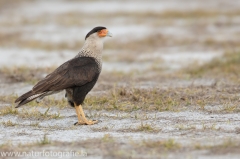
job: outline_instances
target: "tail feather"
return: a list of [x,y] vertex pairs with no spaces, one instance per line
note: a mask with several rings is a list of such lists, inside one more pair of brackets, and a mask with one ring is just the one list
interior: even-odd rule
[[17,99],[16,99],[15,103],[19,102],[17,106],[14,108],[17,108],[35,99],[41,96],[47,92],[36,94],[32,91],[30,91],[26,93],[21,96]]
[[29,91],[26,93],[22,95],[18,98],[15,100],[15,104],[16,103],[25,99],[35,94],[34,93],[31,89],[31,91]]

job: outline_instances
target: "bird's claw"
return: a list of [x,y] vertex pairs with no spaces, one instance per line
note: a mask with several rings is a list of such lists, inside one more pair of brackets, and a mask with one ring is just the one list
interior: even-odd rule
[[[79,121],[73,124],[76,125],[90,125],[97,124],[99,121],[97,120],[90,120],[86,121]],[[100,122],[101,122],[102,121],[100,121]]]

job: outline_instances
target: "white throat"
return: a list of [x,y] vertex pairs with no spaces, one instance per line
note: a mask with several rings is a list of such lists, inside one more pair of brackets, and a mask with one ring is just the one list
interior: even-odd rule
[[97,62],[100,66],[101,68],[102,62],[102,58],[103,42],[103,38],[101,38],[96,34],[98,33],[93,33],[95,34],[90,35],[86,40],[82,48],[77,56],[78,57],[93,57]]

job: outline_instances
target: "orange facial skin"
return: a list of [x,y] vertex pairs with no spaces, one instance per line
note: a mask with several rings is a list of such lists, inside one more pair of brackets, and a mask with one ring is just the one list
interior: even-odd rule
[[108,34],[108,30],[106,29],[102,29],[104,30],[100,30],[98,33],[99,38],[100,37],[104,37]]

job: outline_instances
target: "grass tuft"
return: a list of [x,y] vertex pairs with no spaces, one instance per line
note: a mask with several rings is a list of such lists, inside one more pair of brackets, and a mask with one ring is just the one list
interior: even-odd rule
[[166,111],[180,111],[191,107],[197,108],[203,111],[209,111],[205,107],[220,105],[224,108],[220,110],[211,110],[218,112],[224,112],[228,113],[233,112],[239,112],[240,108],[238,105],[239,99],[238,95],[235,93],[240,91],[240,89],[234,86],[224,85],[220,87],[204,86],[191,86],[185,87],[167,88],[169,89],[154,88],[142,89],[136,88],[116,87],[112,89],[107,93],[103,95],[99,96],[88,96],[85,101],[85,108],[91,110],[106,110],[111,111],[115,110],[127,112],[131,112],[140,110],[143,111],[159,111],[157,112]]
[[157,132],[159,131],[155,129],[152,125],[145,123],[145,125],[142,121],[141,123],[135,130],[134,128],[135,132],[140,132],[138,131],[143,132]]
[[10,115],[8,114],[12,115],[16,115],[19,114],[18,110],[12,106],[6,106],[8,107],[4,107],[4,108],[0,110],[0,115],[4,116],[5,115]]
[[102,141],[105,142],[109,143],[110,142],[114,142],[114,138],[109,134],[106,134],[102,137]]
[[144,147],[151,148],[160,148],[160,149],[162,148],[169,151],[170,150],[174,150],[182,148],[180,147],[182,146],[173,139],[167,139],[169,140],[161,141],[157,141],[147,140],[143,140],[141,146],[144,145]]
[[45,133],[42,139],[43,140],[38,141],[39,146],[40,145],[44,145],[51,144],[51,142],[48,138],[46,134]]
[[14,123],[10,120],[7,121],[3,121],[2,124],[7,127],[12,127],[18,124]]
[[0,98],[0,102],[6,103],[10,103],[13,104],[14,102],[18,97],[18,95],[14,94],[10,94],[12,95],[4,95],[6,96],[1,95]]
[[43,111],[43,113],[36,109],[26,110],[25,109],[18,114],[18,117],[30,119],[57,119],[61,118],[60,113],[49,114],[50,107],[48,108],[47,109],[44,113]]

